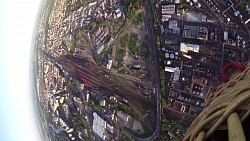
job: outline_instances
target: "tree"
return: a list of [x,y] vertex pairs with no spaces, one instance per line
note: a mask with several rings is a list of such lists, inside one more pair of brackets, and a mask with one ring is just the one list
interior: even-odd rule
[[117,59],[118,64],[118,68],[122,66],[123,59],[125,55],[125,50],[123,49],[119,49],[117,52],[116,61]]
[[74,131],[81,131],[82,132],[83,131],[84,123],[82,118],[80,114],[80,113],[75,110],[70,112],[68,120],[74,129]]
[[125,48],[127,45],[129,40],[129,36],[128,33],[126,33],[121,37],[120,38],[120,44],[122,48]]
[[131,33],[130,36],[128,45],[128,49],[134,54],[138,52],[139,49],[137,45],[136,47],[136,45],[138,38],[138,34],[134,33]]

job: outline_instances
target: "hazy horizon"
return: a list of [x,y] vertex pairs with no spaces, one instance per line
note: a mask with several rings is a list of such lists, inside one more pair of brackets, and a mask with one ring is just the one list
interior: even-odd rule
[[4,0],[0,2],[0,13],[1,21],[0,31],[1,35],[0,42],[1,46],[0,57],[1,70],[0,77],[0,111],[1,109],[0,118],[0,141],[37,141],[41,140],[38,130],[37,124],[35,118],[34,109],[32,101],[32,97],[30,81],[30,67],[32,42],[38,11],[39,13],[39,6],[41,0],[27,0],[19,1],[17,0],[11,1]]

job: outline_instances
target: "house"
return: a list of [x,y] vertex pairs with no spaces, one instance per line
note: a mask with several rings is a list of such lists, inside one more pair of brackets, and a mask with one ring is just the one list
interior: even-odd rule
[[107,66],[107,69],[111,69],[112,63],[112,59],[109,59]]
[[95,40],[96,44],[98,44],[98,42],[99,42],[107,35],[109,31],[108,27],[104,27],[101,33],[97,36]]
[[80,83],[80,90],[84,90],[85,85],[84,84],[83,82],[81,85]]
[[94,1],[87,4],[89,5],[87,6],[91,7],[97,4],[97,1]]
[[120,8],[119,8],[115,10],[116,16],[116,18],[120,18],[122,14]]
[[107,46],[111,46],[110,45],[113,41],[113,40],[112,36],[107,43]]
[[105,106],[106,104],[106,100],[102,99],[104,100],[100,100],[99,104],[101,105],[99,106]]
[[97,50],[97,54],[99,54],[104,50],[105,46],[103,45],[99,45],[101,46],[98,46]]
[[111,132],[112,134],[114,131],[114,126],[113,126],[109,124],[107,124],[107,130]]

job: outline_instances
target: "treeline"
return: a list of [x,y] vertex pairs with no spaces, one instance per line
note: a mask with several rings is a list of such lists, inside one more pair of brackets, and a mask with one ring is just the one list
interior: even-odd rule
[[134,16],[136,11],[139,9],[140,9],[140,1],[138,0],[121,0],[121,4],[126,7],[127,15],[128,18],[130,18]]

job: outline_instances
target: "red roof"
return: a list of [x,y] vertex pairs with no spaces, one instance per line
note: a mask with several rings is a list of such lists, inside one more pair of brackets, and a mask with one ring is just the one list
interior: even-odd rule
[[108,27],[105,27],[104,30],[104,34],[107,34],[109,31]]

